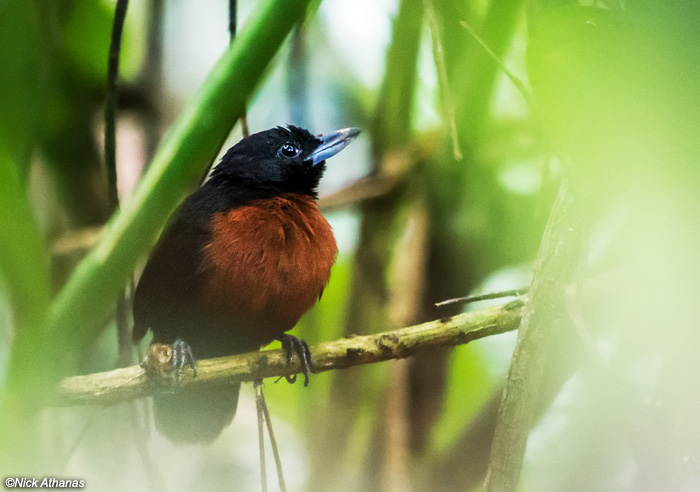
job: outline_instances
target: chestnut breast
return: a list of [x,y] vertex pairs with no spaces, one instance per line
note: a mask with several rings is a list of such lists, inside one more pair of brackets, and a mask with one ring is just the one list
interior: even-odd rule
[[308,195],[285,194],[277,197],[258,200],[234,209],[216,214],[212,222],[211,241],[204,247],[207,275],[203,303],[217,315],[231,320],[233,331],[241,324],[255,331],[261,345],[268,343],[293,327],[304,312],[313,306],[329,280],[331,269],[337,254],[337,246],[330,226],[319,210],[314,199]]

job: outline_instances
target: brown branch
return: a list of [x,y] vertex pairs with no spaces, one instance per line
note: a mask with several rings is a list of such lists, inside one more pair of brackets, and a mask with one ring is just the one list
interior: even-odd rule
[[[388,332],[365,336],[355,336],[319,344],[311,348],[316,371],[320,372],[406,357],[440,347],[455,346],[493,335],[516,330],[521,318],[522,302],[515,301],[507,304]],[[84,404],[98,404],[107,405],[128,401],[154,393],[160,389],[139,365],[107,372],[66,378],[61,382],[51,403],[54,407]],[[283,350],[269,350],[200,361],[196,378],[189,372],[183,378],[181,386],[211,383],[217,381],[240,382],[299,373],[301,369],[297,359],[290,365]]]
[[385,197],[405,183],[417,166],[423,161],[434,155],[436,151],[435,145],[436,139],[432,132],[426,132],[419,143],[407,143],[399,150],[387,152],[381,158],[378,170],[334,192],[320,197],[319,206],[323,212],[327,212],[361,205],[367,201]]
[[324,212],[328,212],[332,211],[360,205],[362,202],[387,195],[398,185],[399,178],[392,176],[369,176],[360,179],[337,191],[320,197],[319,204],[320,209]]
[[96,243],[104,226],[93,226],[69,231],[58,237],[53,243],[51,247],[51,254],[57,256],[66,256],[78,253],[83,253],[92,247]]

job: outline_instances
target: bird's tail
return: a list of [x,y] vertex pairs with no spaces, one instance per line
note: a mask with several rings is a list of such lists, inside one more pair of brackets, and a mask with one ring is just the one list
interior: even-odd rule
[[176,393],[170,394],[154,394],[154,418],[157,429],[170,440],[177,444],[191,444],[195,443],[206,444],[213,442],[230,423],[235,415],[239,396],[240,384],[214,384],[210,385],[198,385],[193,388],[184,388]]

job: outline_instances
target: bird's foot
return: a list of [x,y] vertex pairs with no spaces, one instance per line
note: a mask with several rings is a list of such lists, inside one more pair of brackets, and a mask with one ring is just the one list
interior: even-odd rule
[[174,381],[178,384],[182,381],[185,371],[188,365],[193,371],[194,378],[197,376],[197,362],[194,356],[190,345],[181,339],[177,338],[172,345],[157,343],[152,344],[149,348],[146,356],[141,365],[145,370],[149,377],[159,381]]
[[[304,387],[308,386],[310,373],[313,372],[313,360],[308,343],[307,342],[294,336],[285,333],[280,339],[282,346],[286,353],[290,364],[293,362],[295,354],[299,356],[302,372],[304,375]],[[284,376],[289,383],[294,383],[296,380],[297,374]]]
[[177,338],[173,343],[173,355],[171,363],[175,369],[177,382],[180,383],[184,375],[187,365],[193,370],[193,377],[197,377],[197,362],[193,354],[191,346],[186,342],[179,338]]

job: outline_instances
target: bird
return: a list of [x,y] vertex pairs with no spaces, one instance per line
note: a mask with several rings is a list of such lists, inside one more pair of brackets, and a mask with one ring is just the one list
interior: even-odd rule
[[[185,199],[172,215],[144,267],[133,296],[133,341],[138,344],[150,329],[152,335],[151,348],[164,344],[172,348],[174,361],[180,366],[194,365],[196,359],[226,356],[257,350],[275,340],[281,340],[290,357],[296,352],[301,357],[307,385],[310,353],[305,342],[286,333],[320,299],[329,279],[338,251],[332,229],[318,208],[318,185],[326,169],[326,160],[343,150],[361,131],[357,128],[348,128],[325,134],[314,135],[307,130],[289,124],[249,135],[228,150],[202,186]],[[236,413],[240,384],[210,383],[182,387],[178,392],[154,394],[154,418],[157,429],[171,441],[180,444],[213,442],[231,422]]]

